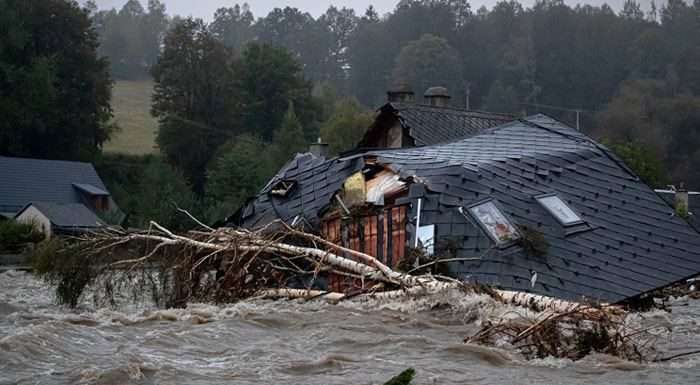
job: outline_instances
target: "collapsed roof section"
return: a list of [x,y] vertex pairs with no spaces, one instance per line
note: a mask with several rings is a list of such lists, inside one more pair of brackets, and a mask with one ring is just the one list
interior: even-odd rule
[[[407,212],[403,240],[407,246],[417,245],[423,231],[433,232],[435,254],[451,253],[457,260],[447,263],[449,274],[460,279],[566,299],[619,302],[696,275],[700,272],[700,236],[657,195],[602,146],[567,126],[542,115],[494,127],[468,139],[427,147],[370,151],[328,160],[316,158],[308,154],[300,155],[288,164],[259,195],[240,210],[234,221],[241,226],[258,227],[278,218],[290,223],[303,218],[315,231],[321,229],[325,218],[343,201],[347,181],[355,175],[363,175],[364,193],[369,198],[367,186],[389,186],[386,191],[404,191],[381,203],[375,196],[365,200],[367,207],[402,206]],[[294,180],[297,187],[284,197],[272,196],[270,188],[281,180]],[[386,237],[375,234],[375,243],[381,244]]]

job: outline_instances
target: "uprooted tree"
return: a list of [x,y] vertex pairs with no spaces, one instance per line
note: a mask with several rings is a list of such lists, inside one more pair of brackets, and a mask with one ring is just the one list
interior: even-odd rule
[[[112,229],[82,237],[71,243],[62,245],[52,244],[39,250],[34,262],[38,273],[56,285],[59,300],[75,307],[86,286],[101,287],[108,294],[114,294],[126,285],[141,293],[150,292],[156,304],[169,307],[182,307],[193,301],[230,302],[252,298],[299,298],[307,300],[350,301],[381,300],[420,296],[446,291],[486,294],[498,301],[523,307],[530,316],[484,321],[482,330],[465,340],[470,343],[491,344],[505,340],[528,357],[556,356],[577,359],[593,351],[605,353],[639,361],[652,359],[654,354],[653,341],[657,337],[656,329],[636,329],[625,321],[626,313],[618,307],[602,305],[584,305],[531,294],[507,291],[461,282],[447,277],[430,274],[413,275],[393,270],[372,256],[332,243],[316,235],[276,222],[256,231],[228,228],[213,229],[202,225],[203,230],[178,235],[152,221],[149,230],[133,232]],[[356,284],[343,292],[320,291],[328,274],[345,276]]]

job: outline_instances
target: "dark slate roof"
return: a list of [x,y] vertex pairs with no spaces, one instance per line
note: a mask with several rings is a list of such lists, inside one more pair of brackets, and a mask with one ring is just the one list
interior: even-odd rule
[[0,212],[14,214],[30,202],[49,202],[58,204],[75,203],[82,203],[81,197],[73,183],[85,184],[106,192],[107,190],[91,163],[7,157],[0,156],[0,208]]
[[[258,226],[279,217],[288,220],[300,214],[313,223],[348,176],[362,167],[364,154],[377,157],[380,163],[415,181],[406,200],[412,204],[409,218],[415,218],[417,198],[423,198],[421,224],[436,224],[436,238],[449,237],[459,239],[458,257],[482,256],[479,262],[451,262],[449,268],[453,276],[514,290],[527,291],[560,298],[579,300],[585,298],[610,302],[618,302],[695,275],[700,271],[700,235],[682,219],[673,215],[673,209],[602,146],[567,126],[540,115],[490,128],[473,137],[453,142],[425,147],[390,150],[377,150],[326,161],[306,155],[296,159],[277,178],[296,180],[299,187],[291,198],[271,198],[265,191],[247,206],[241,222],[245,226]],[[526,226],[543,234],[549,246],[548,254],[538,257],[529,255],[518,245],[503,249],[493,248],[493,243],[472,218],[463,216],[458,209],[489,198],[518,225]],[[554,192],[583,217],[585,224],[565,228],[533,197]],[[539,273],[535,286],[531,287],[530,278],[533,271]]]
[[52,225],[60,229],[85,228],[94,228],[104,226],[104,222],[89,209],[85,205],[76,203],[58,204],[47,202],[34,202],[29,204],[16,215],[18,216],[29,207],[33,206],[43,214],[51,221]]
[[93,185],[80,183],[73,183],[73,186],[78,189],[92,196],[109,196],[110,194],[106,191]]
[[[319,213],[327,207],[332,197],[341,187],[347,177],[362,169],[363,163],[360,155],[329,160],[307,153],[298,155],[281,169],[279,173],[265,186],[257,197],[235,214],[242,218],[239,222],[245,222],[246,227],[256,227],[265,225],[274,220],[280,218],[287,222],[291,221],[295,216],[302,214],[304,218],[314,223],[318,222]],[[298,182],[297,187],[291,191],[289,195],[283,198],[273,196],[270,192],[273,187],[279,180],[294,180]],[[229,218],[227,222],[233,219]]]
[[410,103],[389,103],[381,108],[382,113],[392,113],[396,115],[402,124],[408,131],[409,136],[414,140],[416,146],[421,146],[441,143],[476,135],[484,130],[514,120],[512,115],[490,113],[452,108]]

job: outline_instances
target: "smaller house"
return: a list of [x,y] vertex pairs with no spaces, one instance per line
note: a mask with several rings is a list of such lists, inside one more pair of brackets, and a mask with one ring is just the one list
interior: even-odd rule
[[15,220],[22,223],[31,223],[40,231],[48,237],[50,237],[55,234],[73,234],[98,229],[106,225],[95,213],[82,204],[77,203],[59,204],[44,202],[35,202],[27,204],[15,217]]
[[118,218],[123,216],[92,164],[82,162],[22,158],[0,156],[0,218],[16,220],[27,223],[35,223],[39,229],[48,235],[65,232],[73,233],[101,227],[106,224],[99,216],[108,216],[112,218]]

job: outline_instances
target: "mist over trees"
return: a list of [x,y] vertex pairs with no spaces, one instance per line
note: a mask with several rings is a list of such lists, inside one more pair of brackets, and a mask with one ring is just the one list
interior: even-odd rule
[[158,0],[149,0],[145,10],[139,0],[128,0],[120,10],[98,10],[95,2],[91,0],[86,3],[85,8],[90,12],[94,27],[100,37],[99,55],[110,58],[111,72],[116,79],[138,79],[148,77],[149,68],[155,64],[160,53],[161,44],[169,23],[165,5]]
[[[371,119],[371,111],[384,102],[387,89],[408,84],[420,97],[429,86],[447,86],[454,106],[520,115],[542,112],[574,125],[578,119],[582,129],[610,146],[646,180],[655,185],[685,181],[690,188],[700,189],[700,172],[693,167],[700,157],[700,1],[669,0],[666,6],[644,13],[636,0],[628,0],[619,13],[606,6],[568,6],[561,0],[539,0],[529,9],[514,1],[501,1],[491,8],[472,9],[466,0],[401,0],[390,14],[380,15],[371,7],[360,13],[348,8],[331,7],[319,18],[292,7],[278,8],[265,15],[253,15],[246,4],[218,8],[210,22],[170,15],[160,0],[149,0],[145,7],[138,0],[127,0],[120,9],[99,10],[90,1],[82,11],[71,1],[27,2],[0,0],[0,16],[11,29],[0,29],[0,111],[3,117],[0,150],[3,154],[74,159],[94,158],[110,133],[109,85],[111,76],[118,80],[154,77],[155,83],[152,111],[159,121],[158,144],[165,160],[186,182],[171,185],[190,188],[205,206],[237,207],[250,191],[255,191],[286,159],[319,137],[330,144],[334,155],[353,146]],[[263,166],[255,168],[239,154],[259,154]],[[67,19],[49,19],[48,4],[67,14]],[[232,180],[240,181],[230,191],[225,190]]]

